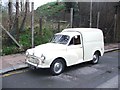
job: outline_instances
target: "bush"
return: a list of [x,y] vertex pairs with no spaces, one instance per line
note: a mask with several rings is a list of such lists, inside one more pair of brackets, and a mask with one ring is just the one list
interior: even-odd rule
[[[43,34],[41,37],[39,33],[39,28],[35,28],[34,39],[34,44],[35,46],[49,42],[49,41],[53,35],[53,33],[51,29],[49,28],[43,28]],[[19,44],[23,46],[23,51],[24,51],[29,48],[31,48],[31,34],[30,29],[27,29],[27,30],[21,33],[20,36],[19,40]],[[21,51],[15,44],[11,46],[3,45],[2,54],[3,55],[13,54],[21,52]]]
[[19,51],[18,47],[14,46],[11,46],[7,47],[3,47],[2,51],[2,55],[6,55],[11,54],[18,53]]

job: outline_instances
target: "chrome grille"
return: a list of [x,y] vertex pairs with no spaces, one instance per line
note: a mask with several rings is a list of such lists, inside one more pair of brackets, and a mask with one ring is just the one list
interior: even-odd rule
[[28,58],[27,56],[28,61],[35,64],[39,64],[39,61],[37,57],[33,56],[29,56]]

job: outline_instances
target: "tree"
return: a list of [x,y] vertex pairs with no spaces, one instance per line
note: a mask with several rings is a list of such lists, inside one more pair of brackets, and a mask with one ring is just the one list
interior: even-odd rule
[[70,12],[70,8],[75,8],[76,6],[76,2],[69,2],[69,0],[64,0],[64,3],[67,11]]
[[9,20],[8,19],[9,23],[9,32],[11,30],[12,24],[12,0],[9,0],[8,6],[8,10]]
[[20,27],[20,31],[23,31],[25,24],[27,16],[27,14],[29,10],[28,11],[29,7],[28,9],[29,5],[29,1],[28,3],[29,0],[26,0],[25,5],[25,11],[23,19]]
[[17,41],[19,41],[19,2],[20,1],[16,0],[16,13],[15,20],[16,24],[15,22],[16,28],[17,35],[16,33],[17,36],[16,37]]

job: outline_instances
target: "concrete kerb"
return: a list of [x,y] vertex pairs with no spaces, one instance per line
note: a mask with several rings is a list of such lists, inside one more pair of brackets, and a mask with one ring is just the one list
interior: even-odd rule
[[20,70],[28,68],[28,65],[26,64],[20,64],[22,65],[18,65],[4,69],[0,70],[0,73],[1,75],[4,74],[14,71]]
[[105,53],[112,52],[113,51],[120,50],[120,48],[115,48],[111,49],[105,50]]
[[[28,65],[26,64],[20,64],[22,65],[18,65],[4,69],[0,70],[0,74],[6,74],[6,73],[18,70],[20,70],[28,68]],[[113,51],[120,50],[119,48],[115,48],[111,49],[105,50],[105,53],[112,52]]]

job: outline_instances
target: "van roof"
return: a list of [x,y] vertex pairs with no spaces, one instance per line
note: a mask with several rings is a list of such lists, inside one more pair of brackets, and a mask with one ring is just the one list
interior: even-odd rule
[[65,29],[61,32],[82,32],[80,33],[89,32],[100,32],[101,30],[97,28],[68,28],[66,29]]
[[72,32],[72,33],[68,31],[66,31],[64,32],[56,33],[56,35],[60,34],[65,35],[69,35],[71,37],[77,35],[79,35],[79,32]]
[[[56,35],[60,34],[65,35],[69,35],[71,37],[76,35],[80,35],[78,34],[82,33],[80,34],[91,33],[92,36],[94,32],[96,36],[96,32],[101,33],[101,30],[96,28],[68,28],[66,29],[65,29],[61,32],[60,33],[56,33]],[[85,34],[87,35],[89,34]],[[72,33],[71,34],[71,32],[72,32]]]

